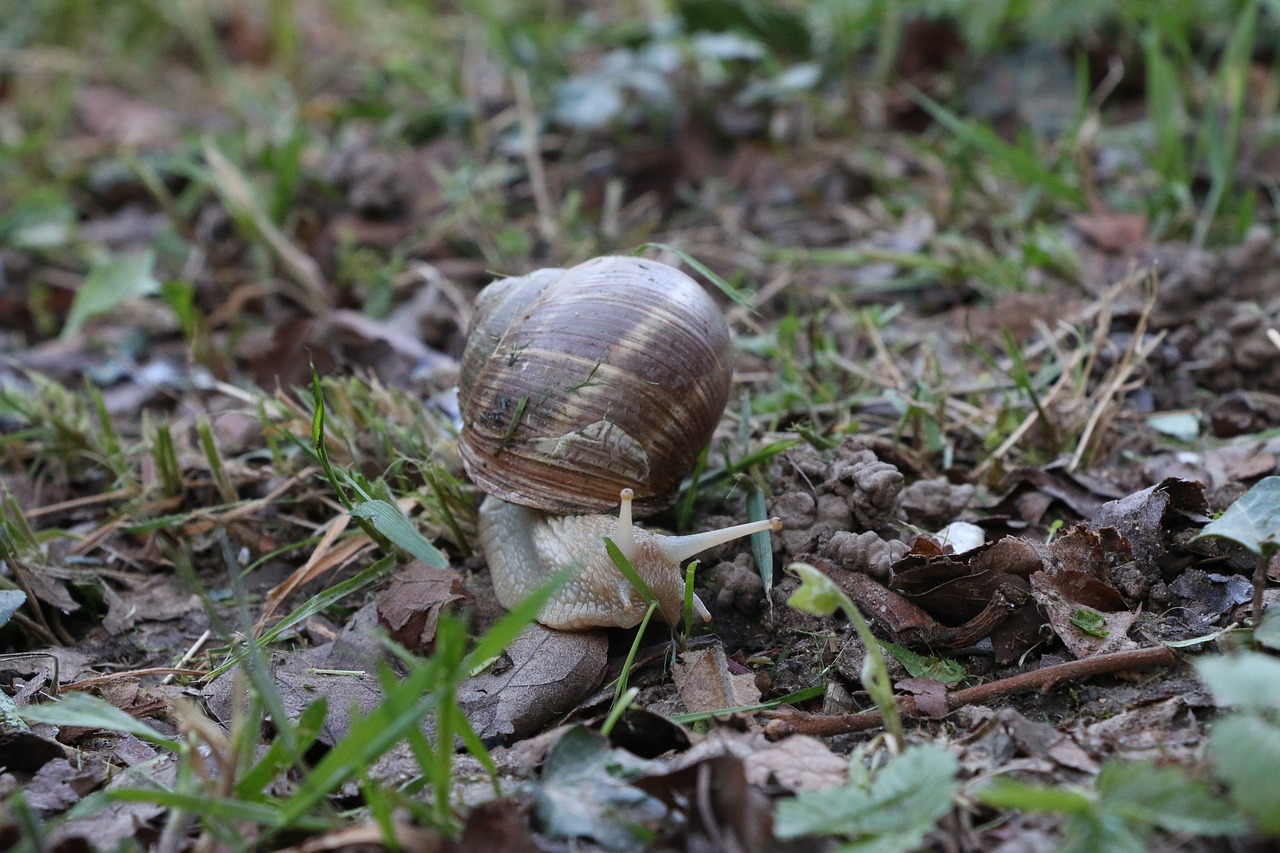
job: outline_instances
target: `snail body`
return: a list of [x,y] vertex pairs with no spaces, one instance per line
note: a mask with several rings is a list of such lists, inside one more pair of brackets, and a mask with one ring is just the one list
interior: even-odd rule
[[[649,604],[617,568],[602,543],[606,537],[612,539],[656,597],[660,613],[670,624],[678,624],[683,610],[685,586],[679,564],[709,547],[763,530],[779,529],[779,519],[749,523],[721,530],[683,536],[663,536],[632,525],[630,493],[624,489],[618,518],[600,514],[552,516],[528,507],[507,503],[491,496],[486,498],[479,513],[479,540],[489,564],[496,597],[508,609],[549,580],[554,573],[569,565],[579,569],[542,611],[538,620],[549,627],[570,631],[602,627],[629,628],[641,623]],[[711,616],[695,593],[692,610],[706,622]]]
[[[479,512],[478,539],[489,566],[498,602],[509,609],[566,565],[579,570],[543,610],[538,621],[561,630],[636,626],[649,605],[615,567],[603,544],[610,537],[653,591],[663,617],[674,624],[680,619],[685,595],[681,561],[724,541],[780,526],[776,519],[690,536],[661,536],[632,525],[632,513],[645,516],[666,506],[710,439],[722,415],[732,379],[732,351],[727,324],[713,300],[689,277],[665,264],[634,257],[601,257],[567,270],[551,269],[494,282],[481,293],[462,358],[459,391],[462,426],[459,448],[469,476],[488,494]],[[711,617],[695,595],[693,608],[705,620]],[[617,516],[602,513],[620,506]]]

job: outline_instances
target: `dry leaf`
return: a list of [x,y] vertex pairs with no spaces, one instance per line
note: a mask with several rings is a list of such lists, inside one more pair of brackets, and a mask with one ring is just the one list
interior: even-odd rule
[[572,708],[597,685],[604,674],[608,648],[607,634],[601,631],[572,633],[555,631],[534,623],[510,644],[501,658],[483,673],[467,680],[459,687],[458,700],[478,735],[488,742],[508,742],[528,735],[556,716]]
[[463,586],[461,574],[450,568],[442,570],[431,567],[420,561],[413,561],[398,570],[387,586],[378,597],[377,612],[380,624],[386,627],[394,640],[412,651],[429,650],[433,643],[440,614],[443,609],[457,602],[467,602],[471,597]]
[[722,647],[718,643],[708,648],[685,651],[673,667],[673,678],[684,706],[690,712],[709,712],[754,705],[760,702],[761,694],[755,684],[754,675],[749,672],[731,673]]

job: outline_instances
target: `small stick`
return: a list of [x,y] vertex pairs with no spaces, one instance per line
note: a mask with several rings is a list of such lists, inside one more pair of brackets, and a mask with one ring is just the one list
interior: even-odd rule
[[519,120],[525,160],[538,218],[540,235],[552,248],[558,245],[558,222],[552,203],[538,139],[538,128],[528,76],[523,70],[512,75],[512,82]]
[[[964,706],[1037,690],[1048,692],[1060,683],[1102,674],[1155,668],[1175,664],[1177,659],[1172,650],[1164,646],[1111,653],[1047,667],[1030,672],[956,691],[946,695],[948,712]],[[854,714],[828,716],[804,714],[796,711],[774,712],[775,718],[764,727],[766,736],[774,740],[793,734],[805,734],[822,737],[867,730],[883,724],[879,710],[870,710]],[[902,696],[898,698],[899,712],[904,716],[920,716],[914,697]]]
[[154,675],[175,675],[201,677],[209,673],[205,670],[185,669],[170,667],[151,667],[101,675],[80,680],[66,684],[61,687],[62,692],[71,692],[82,691],[90,687],[122,680]]
[[[202,634],[174,665],[177,669],[185,666],[211,636],[211,630],[205,630]],[[170,673],[163,678],[161,682],[163,684],[171,683],[175,673]]]

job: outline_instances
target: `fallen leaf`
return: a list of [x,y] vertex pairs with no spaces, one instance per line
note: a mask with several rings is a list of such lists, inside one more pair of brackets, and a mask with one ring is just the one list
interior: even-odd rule
[[721,727],[712,730],[708,735],[669,763],[669,769],[677,769],[701,762],[710,757],[728,754],[742,759],[749,784],[759,787],[777,786],[789,792],[818,789],[844,784],[848,777],[848,757],[836,755],[821,739],[806,735],[793,735],[780,741],[769,741],[761,731],[744,732]]
[[[346,737],[354,715],[367,715],[382,702],[383,696],[375,672],[341,673],[324,671],[328,664],[327,656],[333,644],[326,644],[299,652],[272,654],[269,666],[279,697],[290,717],[295,719],[309,706],[321,697],[327,699],[327,715],[317,738],[320,743],[331,745]],[[234,686],[240,668],[236,666],[207,685],[202,694],[211,713],[218,721],[229,722],[237,711],[232,704],[238,696],[243,702],[245,698]]]
[[607,660],[608,640],[606,632],[561,632],[534,623],[514,640],[499,659],[484,672],[463,682],[458,691],[458,700],[477,734],[487,742],[508,742],[528,735],[556,716],[569,710],[595,687],[603,676]]
[[728,663],[722,646],[718,642],[711,647],[683,652],[673,667],[673,679],[685,707],[690,713],[707,712],[755,705],[760,701],[761,693],[755,684],[754,675],[749,672],[733,674],[728,671]]
[[[62,745],[55,741],[33,732],[19,729],[0,731],[0,765],[4,770],[31,773],[35,772],[53,760],[62,758],[67,754]],[[6,721],[5,729],[9,729]]]
[[1157,485],[1102,505],[1089,521],[1089,526],[1098,532],[1107,527],[1114,528],[1127,543],[1126,548],[1131,559],[1108,567],[1106,579],[1130,601],[1140,601],[1145,597],[1152,584],[1160,579],[1162,562],[1171,549],[1174,536],[1185,530],[1208,522],[1208,507],[1201,483],[1169,478]]
[[1138,614],[1126,609],[1110,612],[1102,612],[1084,602],[1094,590],[1081,580],[1102,583],[1079,572],[1062,572],[1052,575],[1040,571],[1031,577],[1031,586],[1036,599],[1048,616],[1049,622],[1057,635],[1077,659],[1138,647],[1137,643],[1128,638],[1128,633]]
[[559,838],[592,838],[608,849],[619,851],[640,851],[654,840],[676,830],[671,812],[656,798],[629,783],[649,768],[646,762],[622,750],[611,749],[602,736],[580,725],[567,730],[550,750],[544,764],[540,785],[535,790],[538,817],[546,834]]
[[90,765],[74,765],[64,758],[58,758],[44,764],[23,788],[25,800],[32,809],[43,814],[59,813],[76,804],[105,781],[105,776],[102,771]]
[[470,811],[460,839],[448,848],[452,851],[471,853],[538,853],[542,848],[537,844],[530,831],[527,818],[528,807],[526,803],[509,798],[488,801],[480,804]]
[[917,710],[930,717],[941,718],[947,716],[950,711],[947,701],[947,686],[942,682],[928,678],[907,678],[894,683],[895,688],[914,697]]
[[1146,243],[1145,235],[1147,224],[1146,215],[1122,213],[1110,211],[1098,211],[1087,214],[1079,214],[1072,217],[1072,222],[1081,233],[1101,250],[1114,253],[1131,252],[1142,248]]
[[760,790],[749,785],[743,761],[736,756],[724,754],[709,757],[671,772],[650,774],[637,780],[635,786],[659,799],[672,811],[683,815],[681,835],[669,839],[669,845],[676,849],[732,850],[747,853],[764,853],[774,849],[771,811],[768,797]]
[[413,561],[397,570],[388,584],[378,597],[377,610],[380,624],[386,628],[395,641],[413,651],[428,651],[433,645],[440,614],[447,607],[470,599],[460,574],[451,568],[441,569],[431,567],[420,561]]

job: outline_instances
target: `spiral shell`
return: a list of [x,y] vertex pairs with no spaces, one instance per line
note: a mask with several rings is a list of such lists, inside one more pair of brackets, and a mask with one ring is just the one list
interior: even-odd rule
[[616,506],[621,488],[634,489],[636,515],[649,514],[666,505],[711,438],[726,404],[733,371],[729,329],[717,305],[693,279],[668,265],[635,257],[600,257],[567,270],[547,269],[493,283],[481,293],[463,355],[459,391],[462,416],[461,453],[469,475],[484,491],[503,500],[556,513],[599,512]]

